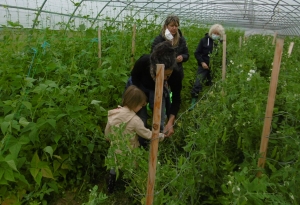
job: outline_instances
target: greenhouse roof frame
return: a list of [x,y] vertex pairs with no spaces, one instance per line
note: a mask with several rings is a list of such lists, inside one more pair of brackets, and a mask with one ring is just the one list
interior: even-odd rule
[[[116,22],[122,22],[126,16],[130,16],[135,19],[142,19],[146,18],[154,20],[160,25],[168,14],[175,14],[181,19],[181,25],[189,25],[189,23],[203,25],[210,25],[216,23],[222,24],[226,27],[232,27],[242,29],[249,29],[270,30],[282,35],[300,36],[300,0],[184,0],[119,0],[70,0],[62,2],[58,0],[0,0],[0,10],[1,16],[0,25],[9,26],[8,22],[17,22],[23,26],[29,28],[41,28],[50,27],[54,29],[67,29],[70,23],[77,25],[84,24],[87,28],[100,25],[107,21]],[[63,22],[64,28],[62,27]]]

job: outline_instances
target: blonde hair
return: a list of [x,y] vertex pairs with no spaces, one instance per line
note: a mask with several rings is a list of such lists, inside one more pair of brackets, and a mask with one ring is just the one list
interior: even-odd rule
[[132,110],[141,105],[144,106],[145,106],[147,101],[147,97],[146,97],[145,93],[136,86],[134,85],[130,85],[126,90],[123,96],[122,105],[122,106],[126,106],[131,110]]
[[[162,28],[162,32],[161,32],[163,37],[166,39],[165,36],[165,30],[166,30],[168,25],[172,23],[173,23],[179,27],[180,26],[180,22],[178,17],[175,15],[169,15],[166,19]],[[174,47],[178,46],[180,38],[180,35],[178,31],[177,32],[174,37],[173,40],[173,47]]]
[[216,32],[220,34],[220,39],[223,39],[223,35],[225,34],[225,30],[223,26],[219,24],[215,24],[211,26],[209,31],[209,35],[211,38],[212,34],[212,33]]

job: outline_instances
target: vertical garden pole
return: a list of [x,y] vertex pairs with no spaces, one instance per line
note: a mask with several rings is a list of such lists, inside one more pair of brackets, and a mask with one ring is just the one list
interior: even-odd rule
[[275,31],[273,40],[272,45],[274,45],[277,37],[277,31],[276,33]]
[[98,31],[98,53],[99,63],[99,67],[101,67],[101,51],[102,53],[101,48],[101,30],[99,26]]
[[159,138],[158,140],[160,128],[161,114],[161,109],[163,93],[164,70],[164,64],[157,64],[156,80],[155,89],[154,107],[153,114],[152,141],[151,139],[150,150],[149,163],[148,180],[147,185],[146,204],[148,205],[152,205],[153,203],[154,193],[155,177],[156,171],[157,157]]
[[243,47],[242,46],[242,37],[240,35],[239,40],[239,48]]
[[222,80],[225,80],[226,70],[226,35],[224,35],[223,38],[223,51],[222,66]]
[[[265,115],[264,125],[261,138],[260,152],[260,157],[258,160],[258,167],[264,168],[266,157],[268,142],[270,131],[272,119],[273,110],[275,101],[276,92],[280,67],[281,60],[283,48],[283,39],[277,39],[276,43],[276,47],[274,56],[273,65],[270,84],[268,98],[266,110]],[[257,175],[258,176],[262,175],[260,171]]]
[[136,25],[134,24],[133,28],[132,43],[132,52],[131,59],[132,67],[133,69],[134,61],[135,48],[135,44],[136,32]]
[[294,43],[295,42],[291,42],[289,46],[288,52],[288,56],[289,58],[291,54],[293,49]]

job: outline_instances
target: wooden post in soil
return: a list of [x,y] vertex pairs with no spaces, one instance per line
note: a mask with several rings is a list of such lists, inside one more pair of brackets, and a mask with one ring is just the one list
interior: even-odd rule
[[146,201],[146,205],[152,205],[153,203],[154,193],[155,177],[156,173],[157,157],[159,138],[161,115],[161,109],[163,93],[164,73],[164,64],[157,64],[156,80],[155,89],[154,107],[153,114],[152,140],[151,141],[150,147],[149,166],[148,177],[147,188]]
[[131,70],[133,68],[134,62],[135,49],[135,45],[136,33],[136,26],[134,23],[133,28],[132,43],[132,50],[131,59],[132,67]]
[[242,46],[242,36],[240,36],[239,39],[239,48],[243,47]]
[[101,51],[102,53],[101,48],[101,30],[99,26],[98,31],[98,54],[99,62],[98,66],[101,67],[102,62],[101,61]]
[[[273,65],[270,84],[266,109],[263,129],[261,139],[260,149],[259,154],[260,152],[260,157],[258,160],[258,167],[263,168],[264,168],[265,163],[269,137],[272,119],[273,111],[275,100],[277,86],[281,60],[283,49],[283,44],[284,40],[282,39],[277,39],[276,44],[275,52],[274,56]],[[260,177],[262,173],[260,171],[257,173],[257,177]]]
[[288,56],[289,58],[291,54],[293,49],[294,43],[295,42],[291,42],[289,46],[288,52]]
[[222,80],[225,80],[226,70],[226,35],[224,35],[223,38],[223,51],[222,66]]
[[277,37],[277,31],[276,33],[275,31],[273,40],[272,45],[274,45]]

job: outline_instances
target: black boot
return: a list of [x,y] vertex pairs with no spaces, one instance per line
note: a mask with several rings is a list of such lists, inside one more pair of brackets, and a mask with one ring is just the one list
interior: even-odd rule
[[108,193],[113,193],[115,186],[116,178],[116,174],[114,174],[110,173],[109,175],[108,184],[108,188],[107,186],[108,190]]

